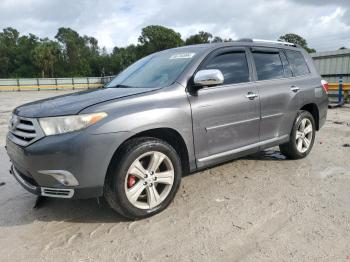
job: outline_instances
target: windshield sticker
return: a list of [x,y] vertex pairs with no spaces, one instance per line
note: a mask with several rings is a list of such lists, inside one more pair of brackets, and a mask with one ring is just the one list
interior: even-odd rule
[[195,54],[196,53],[180,53],[172,55],[169,59],[188,59],[192,58]]

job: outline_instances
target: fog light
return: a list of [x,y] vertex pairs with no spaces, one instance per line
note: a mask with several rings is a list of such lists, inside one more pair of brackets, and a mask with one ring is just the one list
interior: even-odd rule
[[78,186],[79,184],[77,180],[74,176],[74,175],[69,172],[70,171],[62,170],[39,170],[38,173],[39,173],[51,176],[56,180],[62,184],[66,186]]

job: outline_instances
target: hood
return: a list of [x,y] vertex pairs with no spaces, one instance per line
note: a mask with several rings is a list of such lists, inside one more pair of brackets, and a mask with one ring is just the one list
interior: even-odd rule
[[79,92],[66,95],[63,95],[50,98],[33,102],[17,107],[14,111],[15,114],[24,117],[35,118],[40,117],[59,116],[77,114],[82,110],[90,106],[107,101],[125,97],[148,92],[158,89],[159,88],[104,88],[100,89],[96,89]]

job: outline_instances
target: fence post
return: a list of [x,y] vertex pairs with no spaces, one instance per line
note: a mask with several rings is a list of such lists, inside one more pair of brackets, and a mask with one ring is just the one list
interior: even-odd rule
[[89,83],[90,84],[89,82],[89,78],[87,76],[87,86],[88,90],[90,87]]
[[74,82],[74,78],[72,78],[73,91],[74,90],[75,90]]
[[20,88],[19,78],[18,80],[17,78],[17,87],[18,87],[17,91],[21,91]]
[[38,91],[40,91],[39,80],[39,78],[35,79],[38,81],[36,81],[37,83],[37,87]]
[[57,79],[56,77],[55,80],[56,90],[58,90],[58,86]]
[[339,81],[338,97],[338,103],[341,103],[343,99],[343,81],[342,76],[340,76]]

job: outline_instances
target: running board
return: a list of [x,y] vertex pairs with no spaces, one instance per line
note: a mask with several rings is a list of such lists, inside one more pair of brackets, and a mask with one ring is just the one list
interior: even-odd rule
[[272,144],[281,141],[287,140],[289,137],[289,135],[282,135],[284,136],[277,137],[259,142],[254,144],[249,145],[235,149],[219,153],[211,155],[210,156],[198,159],[198,162],[202,164],[213,160],[223,158],[227,156],[234,155],[248,150],[259,147],[263,147],[269,144]]

